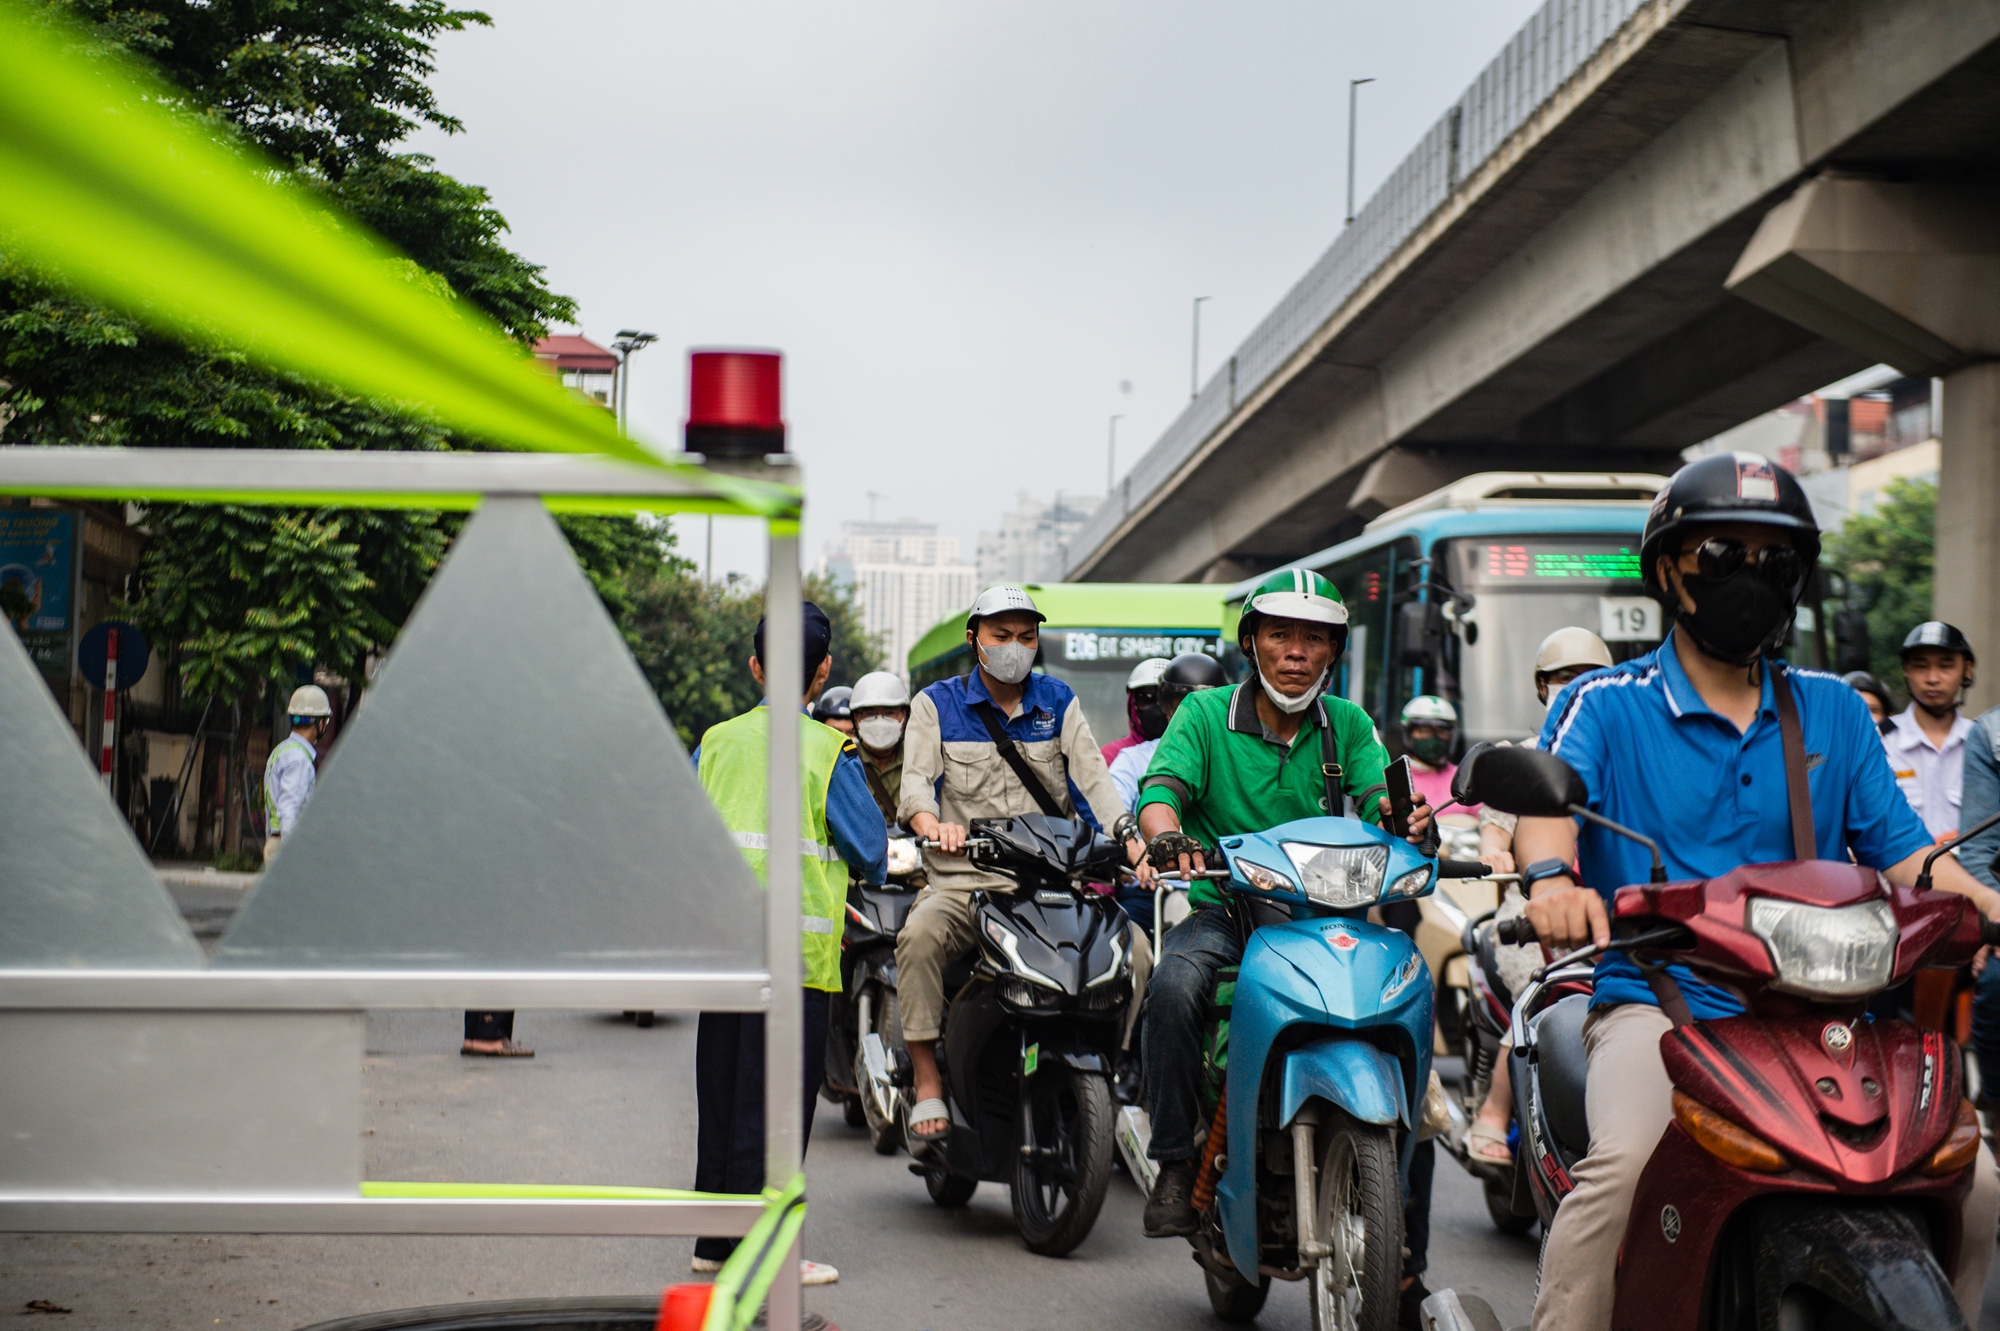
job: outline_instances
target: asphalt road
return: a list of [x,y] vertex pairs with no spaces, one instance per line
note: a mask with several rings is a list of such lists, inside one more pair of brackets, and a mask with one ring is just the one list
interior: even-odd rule
[[[46,1314],[46,1331],[144,1327],[158,1331],[283,1331],[362,1312],[469,1300],[601,1294],[651,1294],[686,1275],[692,1240],[0,1235],[0,1317],[40,1299],[71,1312]],[[689,1185],[693,1172],[692,1017],[668,1018],[643,1031],[608,1014],[522,1013],[516,1034],[540,1051],[531,1062],[461,1059],[457,1013],[395,1013],[370,1016],[364,1072],[367,1176],[373,1179]],[[807,1291],[807,1304],[851,1331],[1036,1331],[1097,1326],[1217,1331],[1186,1244],[1141,1237],[1138,1190],[1119,1173],[1094,1233],[1066,1260],[1030,1255],[1014,1236],[1005,1189],[985,1184],[966,1209],[936,1208],[901,1157],[876,1157],[835,1108],[821,1103],[807,1165],[812,1184],[807,1253],[842,1270],[839,1285]],[[1503,1237],[1490,1227],[1475,1184],[1447,1158],[1437,1172],[1431,1281],[1485,1296],[1509,1327],[1526,1321],[1532,1294],[1535,1239]],[[1307,1327],[1303,1291],[1278,1284],[1258,1325],[1276,1331]],[[2000,1327],[2000,1296],[1989,1286],[1987,1327]]]

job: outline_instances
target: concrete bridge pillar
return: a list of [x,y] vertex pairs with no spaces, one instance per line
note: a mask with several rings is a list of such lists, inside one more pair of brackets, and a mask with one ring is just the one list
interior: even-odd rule
[[1960,627],[1972,642],[1984,667],[1969,703],[1975,712],[2000,701],[2000,186],[1947,183],[1893,183],[1826,175],[1809,182],[1767,215],[1727,281],[1732,292],[1821,335],[1914,375],[1943,377],[1940,496],[1938,505],[1934,614]]

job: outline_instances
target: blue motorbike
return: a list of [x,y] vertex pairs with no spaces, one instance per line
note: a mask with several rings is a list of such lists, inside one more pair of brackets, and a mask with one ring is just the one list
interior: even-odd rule
[[1215,1312],[1225,1321],[1250,1321],[1261,1309],[1273,1278],[1308,1283],[1314,1331],[1388,1331],[1396,1325],[1403,1249],[1403,1199],[1432,1059],[1433,986],[1423,957],[1405,933],[1366,922],[1369,907],[1425,896],[1443,876],[1483,877],[1484,864],[1431,859],[1409,843],[1358,819],[1319,816],[1220,841],[1227,877],[1216,874],[1248,936],[1231,994],[1219,995],[1216,1013],[1228,1020],[1223,1091],[1216,1118],[1224,1133],[1206,1143],[1195,1195],[1202,1219],[1192,1241]]

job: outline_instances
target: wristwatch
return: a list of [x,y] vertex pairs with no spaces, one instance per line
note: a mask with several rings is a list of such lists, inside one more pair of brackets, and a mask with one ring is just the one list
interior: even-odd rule
[[1541,880],[1557,877],[1567,877],[1574,880],[1573,868],[1565,861],[1552,857],[1533,862],[1520,872],[1520,886],[1524,896],[1530,895],[1535,884]]

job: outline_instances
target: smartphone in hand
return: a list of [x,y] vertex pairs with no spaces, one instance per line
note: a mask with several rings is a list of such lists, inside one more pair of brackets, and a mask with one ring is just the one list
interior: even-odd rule
[[1410,833],[1410,820],[1416,802],[1413,782],[1408,757],[1394,759],[1385,770],[1385,781],[1392,810],[1385,826],[1396,837],[1408,837]]

